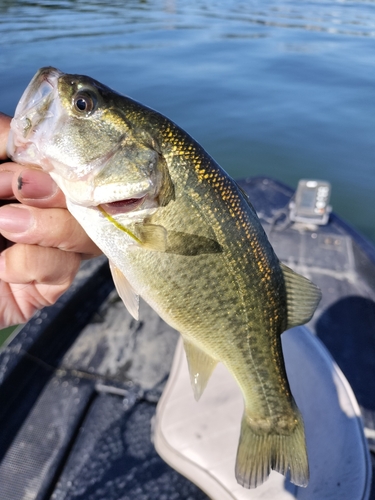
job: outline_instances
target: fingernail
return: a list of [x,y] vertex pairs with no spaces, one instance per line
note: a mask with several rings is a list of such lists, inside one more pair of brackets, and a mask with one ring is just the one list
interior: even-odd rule
[[21,172],[18,178],[18,189],[24,198],[31,199],[43,199],[51,197],[57,190],[57,186],[52,179],[48,174],[41,171],[28,169]]
[[0,199],[5,199],[13,197],[14,195],[12,188],[12,181],[14,174],[14,172],[10,171],[1,171],[0,174]]
[[32,216],[29,210],[25,207],[20,207],[8,205],[0,208],[0,230],[13,233],[20,233],[24,232],[30,228],[32,224],[33,220]]

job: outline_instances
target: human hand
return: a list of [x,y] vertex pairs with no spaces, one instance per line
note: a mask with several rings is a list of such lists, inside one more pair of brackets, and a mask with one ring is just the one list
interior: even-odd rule
[[[0,163],[0,261],[0,328],[27,321],[38,309],[54,303],[68,289],[78,270],[82,259],[96,256],[101,253],[97,246],[92,242],[78,223],[66,209],[65,197],[49,175],[37,168],[30,168],[11,162]],[[6,160],[6,145],[11,118],[0,113],[0,160]]]

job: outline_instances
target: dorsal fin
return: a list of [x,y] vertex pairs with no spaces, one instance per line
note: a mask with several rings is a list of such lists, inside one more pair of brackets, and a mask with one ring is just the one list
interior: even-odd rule
[[183,342],[188,364],[190,376],[191,385],[193,389],[195,399],[198,401],[203,392],[214,369],[217,364],[217,360],[216,360],[204,352],[189,341],[183,338]]
[[137,320],[139,319],[139,295],[137,295],[124,275],[110,260],[109,262],[110,268],[116,289],[120,297],[121,298],[130,314]]
[[288,329],[300,325],[307,323],[311,318],[317,307],[321,298],[321,292],[319,288],[308,279],[296,273],[292,269],[281,263],[281,266],[284,277],[287,295]]

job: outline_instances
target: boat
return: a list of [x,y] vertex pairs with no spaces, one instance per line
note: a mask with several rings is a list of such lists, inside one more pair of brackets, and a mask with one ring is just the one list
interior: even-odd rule
[[[310,324],[284,333],[282,337],[288,373],[301,401],[307,432],[312,486],[298,488],[274,471],[263,486],[250,490],[233,486],[232,451],[237,445],[241,415],[231,410],[241,404],[225,371],[218,366],[200,403],[190,401],[187,372],[178,333],[160,319],[150,307],[141,301],[139,321],[134,320],[126,310],[114,289],[107,260],[104,256],[84,263],[71,287],[55,305],[37,312],[31,320],[17,330],[0,350],[0,500],[40,500],[215,499],[323,499],[374,500],[375,432],[375,247],[328,208],[328,183],[307,180],[301,183],[297,192],[272,178],[256,177],[237,181],[254,206],[280,260],[316,283],[324,293],[321,302]],[[198,415],[230,418],[223,433]],[[311,202],[319,209],[311,213]]]

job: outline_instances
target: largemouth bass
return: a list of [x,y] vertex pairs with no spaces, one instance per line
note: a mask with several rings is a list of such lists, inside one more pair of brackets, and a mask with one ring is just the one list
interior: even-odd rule
[[185,132],[164,116],[116,92],[88,77],[63,73],[53,68],[41,68],[34,77],[21,98],[11,125],[8,153],[17,162],[38,165],[49,172],[66,196],[68,209],[107,256],[118,292],[132,315],[138,319],[138,297],[142,296],[164,320],[180,332],[183,339],[195,398],[199,399],[216,364],[220,361],[227,367],[241,388],[245,406],[241,427],[235,470],[237,481],[244,487],[253,488],[265,481],[272,469],[284,474],[290,470],[291,482],[306,487],[309,475],[303,421],[290,390],[284,366],[280,336],[287,328],[308,322],[320,299],[320,290],[307,279],[293,272],[278,260],[247,196],[208,154]]

